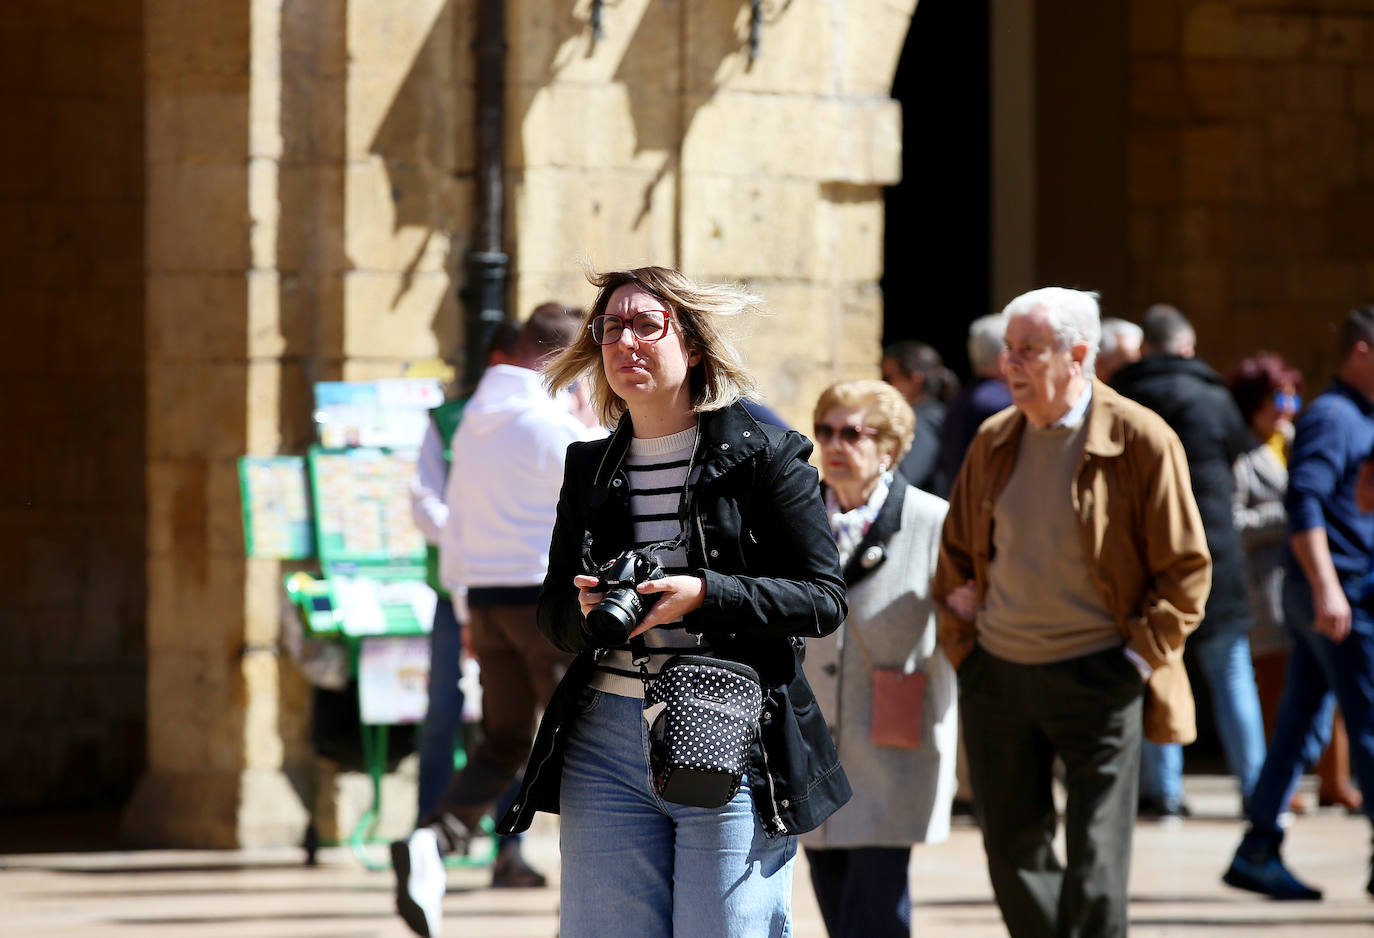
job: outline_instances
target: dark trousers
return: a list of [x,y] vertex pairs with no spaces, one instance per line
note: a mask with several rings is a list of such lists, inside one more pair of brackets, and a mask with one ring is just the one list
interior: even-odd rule
[[1329,740],[1333,703],[1338,702],[1347,724],[1351,765],[1364,797],[1364,812],[1374,821],[1374,619],[1365,604],[1363,583],[1353,580],[1343,584],[1352,606],[1352,632],[1339,644],[1314,631],[1313,593],[1304,575],[1287,573],[1283,584],[1284,621],[1295,641],[1288,660],[1286,680],[1273,735],[1248,810],[1250,825],[1239,852],[1248,858],[1261,861],[1278,853],[1283,837],[1278,817],[1286,810],[1305,766],[1314,764]]
[[427,711],[419,734],[418,815],[425,816],[435,808],[453,773],[455,751],[462,728],[464,694],[459,685],[461,674],[462,628],[456,617],[451,600],[446,596],[438,596],[430,636],[430,661]]
[[848,848],[806,849],[811,881],[829,938],[908,938],[910,931],[911,908],[908,870],[911,848],[870,847],[866,848]]
[[[1114,938],[1128,934],[1128,881],[1137,797],[1142,721],[1143,682],[1119,648],[1047,665],[1022,665],[1000,659],[977,647],[959,667],[961,713],[977,818],[983,834],[990,876],[1001,912],[1012,938]],[[1066,861],[1062,864],[1051,847],[1057,824],[1051,789],[1054,756],[1062,758],[1066,771]]]
[[470,754],[463,770],[453,775],[436,809],[419,822],[434,829],[441,849],[447,852],[459,847],[463,829],[472,830],[519,774],[532,746],[536,715],[547,703],[573,656],[557,649],[537,631],[535,605],[473,607],[467,629],[468,648],[480,666],[482,693],[482,740]]

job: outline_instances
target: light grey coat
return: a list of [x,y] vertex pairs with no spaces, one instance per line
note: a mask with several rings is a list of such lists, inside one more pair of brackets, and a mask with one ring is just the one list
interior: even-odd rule
[[[825,638],[808,641],[805,670],[831,731],[855,795],[820,827],[800,838],[810,848],[899,847],[947,839],[956,784],[957,686],[954,671],[937,645],[935,609],[930,590],[947,502],[906,484],[898,476],[883,508],[845,568],[850,616],[839,631]],[[916,750],[876,747],[869,740],[872,687],[871,671],[849,635],[858,628],[875,667],[902,667],[910,660],[927,674],[920,747]]]
[[1242,539],[1246,557],[1248,589],[1255,624],[1250,635],[1251,650],[1258,654],[1282,651],[1290,647],[1290,640],[1282,623],[1281,600],[1282,569],[1280,565],[1282,551],[1286,538],[1286,516],[1283,502],[1288,482],[1287,469],[1266,443],[1238,457],[1234,465],[1233,521]]

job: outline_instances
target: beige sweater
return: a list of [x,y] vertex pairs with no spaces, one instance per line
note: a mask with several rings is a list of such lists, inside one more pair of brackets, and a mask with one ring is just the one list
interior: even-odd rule
[[1074,478],[1083,449],[1086,421],[1074,427],[1026,428],[1011,475],[993,510],[993,554],[985,603],[977,621],[978,641],[991,654],[1020,664],[1040,664],[1065,660],[1122,645],[1124,641],[1091,576],[1071,498]]

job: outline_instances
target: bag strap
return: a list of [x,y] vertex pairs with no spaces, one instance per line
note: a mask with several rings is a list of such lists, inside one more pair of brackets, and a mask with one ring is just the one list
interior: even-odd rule
[[638,668],[640,678],[643,683],[646,697],[654,676],[649,673],[647,665],[650,660],[650,654],[642,634],[633,637],[628,642],[632,657],[632,664]]
[[[853,638],[855,645],[860,652],[869,670],[873,672],[874,668],[872,660],[861,637],[859,629],[856,627],[846,629],[845,636]],[[852,618],[849,623],[853,624]]]
[[[846,627],[845,638],[852,637],[870,672],[875,671],[876,669],[857,627],[851,628]],[[917,670],[917,650],[913,648],[902,668],[903,673],[909,675]],[[852,618],[848,624],[853,624]]]

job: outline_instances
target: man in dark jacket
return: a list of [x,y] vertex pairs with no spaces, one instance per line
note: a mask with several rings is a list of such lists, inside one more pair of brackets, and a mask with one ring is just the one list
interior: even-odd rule
[[[1232,517],[1233,465],[1236,458],[1255,443],[1222,378],[1194,356],[1195,332],[1185,316],[1172,306],[1158,305],[1148,310],[1142,322],[1144,358],[1121,368],[1112,379],[1114,389],[1157,412],[1179,436],[1187,458],[1193,489],[1213,561],[1213,582],[1202,623],[1187,645],[1209,684],[1217,728],[1229,764],[1239,782],[1243,799],[1248,801],[1265,755],[1263,723],[1247,637],[1253,624],[1247,597],[1243,548]],[[1170,821],[1183,815],[1181,747],[1146,744],[1142,752],[1140,797],[1143,814]]]
[[958,390],[958,379],[946,368],[940,355],[933,347],[918,341],[901,341],[885,346],[881,363],[883,380],[894,386],[908,402],[916,416],[915,434],[911,445],[899,466],[900,473],[919,489],[944,496],[948,483],[939,472],[938,460],[941,434],[946,415],[947,403]]

